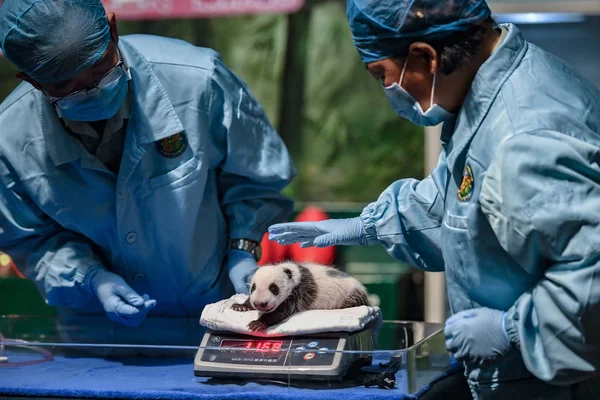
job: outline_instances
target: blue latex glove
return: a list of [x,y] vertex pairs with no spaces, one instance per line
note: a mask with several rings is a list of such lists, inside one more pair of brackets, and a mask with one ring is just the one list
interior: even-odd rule
[[90,269],[86,275],[86,281],[93,292],[98,298],[109,318],[114,321],[125,325],[129,327],[135,327],[140,325],[145,319],[147,314],[156,304],[156,300],[151,300],[147,294],[142,297],[136,292],[119,276],[100,267]]
[[249,283],[254,273],[258,268],[257,262],[254,256],[248,252],[241,250],[229,250],[227,254],[227,266],[229,273],[229,277],[233,285],[236,292],[237,293],[249,294]]
[[302,248],[314,246],[319,247],[326,247],[336,245],[367,245],[366,234],[364,224],[360,217],[347,219],[333,219],[315,222],[307,222],[285,223],[272,225],[269,229],[270,234],[269,239],[276,241],[280,244],[285,245],[300,243]]
[[446,322],[444,331],[446,338],[446,347],[448,351],[452,353],[457,360],[473,364],[479,364],[483,362],[496,359],[506,354],[511,349],[511,345],[508,336],[504,327],[504,320],[505,312],[486,308],[478,308],[460,312],[449,318]]

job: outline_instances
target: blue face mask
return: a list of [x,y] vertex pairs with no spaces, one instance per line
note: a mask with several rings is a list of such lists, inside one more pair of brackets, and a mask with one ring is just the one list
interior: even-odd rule
[[401,86],[408,60],[407,56],[401,75],[400,82],[384,88],[386,94],[395,112],[400,116],[420,126],[435,126],[449,119],[454,118],[454,114],[449,112],[440,106],[434,103],[434,96],[437,73],[434,74],[433,83],[431,94],[431,107],[424,113],[420,104],[404,89]]
[[113,117],[118,111],[122,105],[127,95],[129,83],[128,82],[131,78],[129,72],[125,69],[122,60],[112,69],[91,89],[74,92],[65,97],[56,99],[48,97],[54,105],[60,117],[75,121],[96,121],[107,120]]

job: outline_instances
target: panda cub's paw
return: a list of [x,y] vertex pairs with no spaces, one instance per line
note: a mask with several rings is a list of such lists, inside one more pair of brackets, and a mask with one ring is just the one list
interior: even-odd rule
[[248,325],[248,330],[251,331],[258,331],[265,330],[267,327],[267,325],[263,322],[259,320],[257,320],[250,322]]
[[235,311],[244,312],[253,310],[253,308],[245,304],[233,304],[231,308],[231,309]]

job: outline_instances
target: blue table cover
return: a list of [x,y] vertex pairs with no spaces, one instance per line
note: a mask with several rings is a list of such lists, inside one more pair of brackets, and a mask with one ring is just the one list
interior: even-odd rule
[[[221,385],[209,385],[206,378],[198,378],[193,375],[193,360],[187,359],[150,358],[108,359],[102,358],[66,357],[58,356],[52,361],[41,364],[18,367],[0,366],[0,396],[25,396],[48,397],[141,399],[173,399],[270,400],[288,399],[297,400],[337,399],[351,400],[358,399],[380,400],[387,399],[415,399],[427,390],[427,386],[414,396],[402,393],[399,389],[386,390],[376,387],[356,387],[344,389],[311,390],[249,383],[242,386],[233,384]],[[445,375],[458,372],[462,367],[454,361],[452,366]]]

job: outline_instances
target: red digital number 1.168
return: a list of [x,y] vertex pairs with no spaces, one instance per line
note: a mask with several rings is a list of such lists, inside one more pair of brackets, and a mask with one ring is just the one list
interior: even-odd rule
[[246,346],[246,349],[254,349],[262,351],[277,351],[281,350],[282,342],[248,342]]

